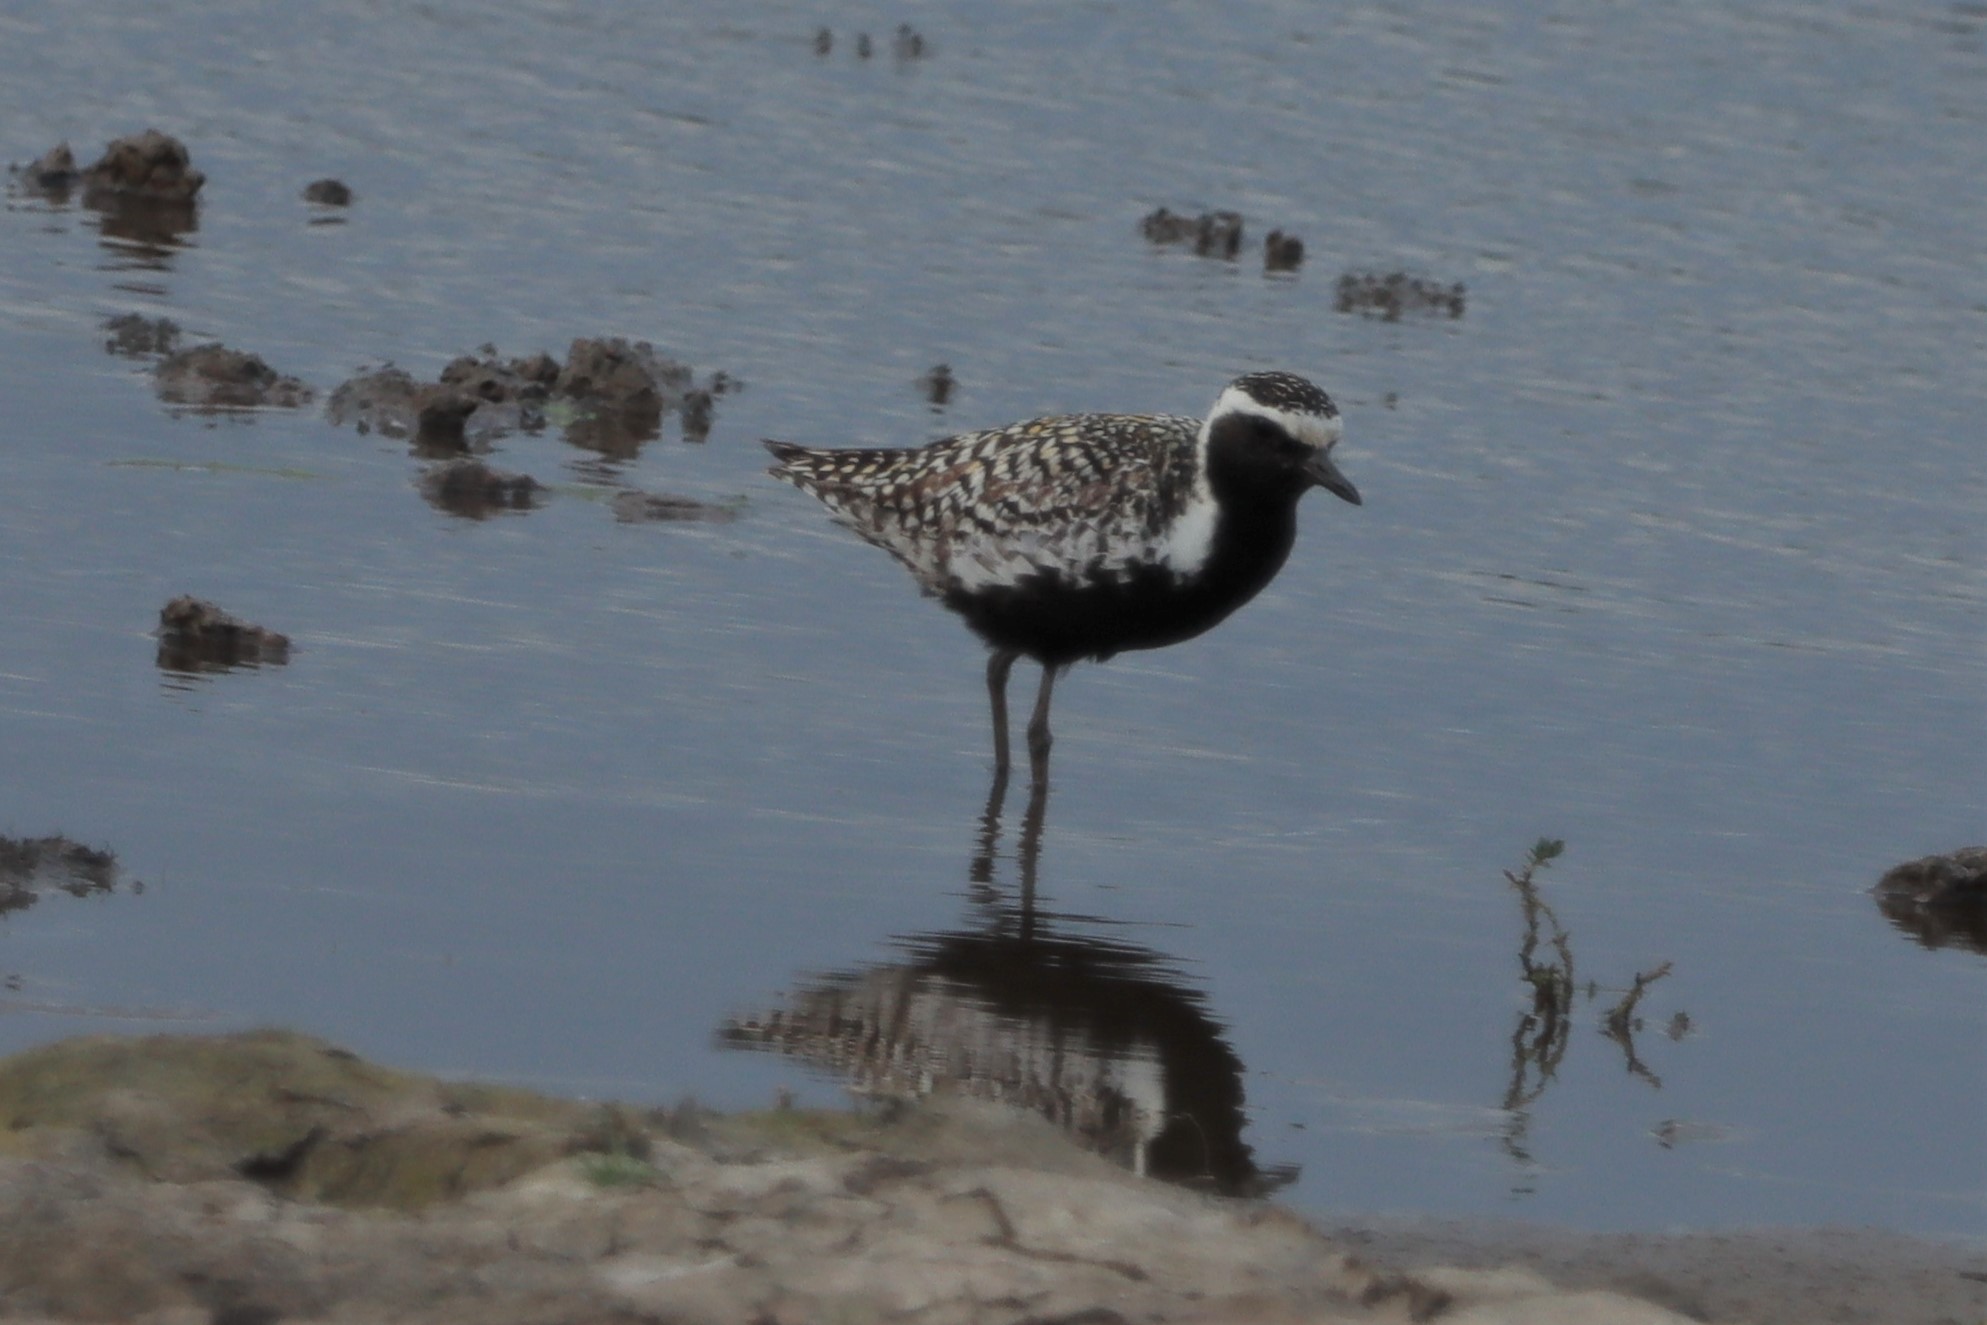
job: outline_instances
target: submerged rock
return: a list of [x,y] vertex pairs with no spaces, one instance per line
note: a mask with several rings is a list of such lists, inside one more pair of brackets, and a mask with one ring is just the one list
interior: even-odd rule
[[169,601],[160,612],[156,665],[163,670],[195,674],[227,671],[235,668],[288,664],[290,649],[289,637],[235,618],[211,603],[185,594]]
[[217,410],[268,407],[299,408],[313,400],[315,391],[297,378],[281,375],[258,356],[214,343],[168,355],[155,369],[155,387],[159,396],[167,402],[203,410]]

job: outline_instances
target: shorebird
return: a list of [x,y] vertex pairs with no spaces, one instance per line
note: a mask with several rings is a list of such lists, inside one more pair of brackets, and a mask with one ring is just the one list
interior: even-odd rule
[[1297,501],[1315,486],[1357,506],[1361,495],[1330,458],[1343,430],[1338,410],[1326,392],[1293,373],[1257,372],[1238,377],[1222,391],[1204,421],[1180,416],[1091,413],[1042,418],[902,449],[816,449],[767,440],[777,463],[768,471],[820,499],[839,522],[893,556],[986,642],[997,778],[1009,769],[1006,685],[1013,663],[1025,654],[1043,667],[1040,688],[1027,732],[1031,754],[1040,766],[1050,748],[1049,710],[1056,677],[1074,662],[1177,643],[1207,631],[1256,595],[1281,569],[1294,543]]

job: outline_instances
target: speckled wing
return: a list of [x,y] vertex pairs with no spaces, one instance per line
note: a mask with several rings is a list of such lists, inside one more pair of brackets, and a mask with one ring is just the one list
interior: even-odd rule
[[1196,420],[1170,416],[1092,414],[1048,418],[947,438],[922,448],[817,450],[768,442],[779,462],[771,472],[819,498],[843,524],[902,561],[927,592],[976,591],[1047,575],[1078,582],[1106,581],[1163,558],[1169,527],[1194,495],[1194,449],[1200,425]]

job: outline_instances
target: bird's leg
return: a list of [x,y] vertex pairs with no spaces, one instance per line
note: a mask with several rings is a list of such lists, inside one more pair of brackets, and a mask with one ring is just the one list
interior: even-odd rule
[[996,649],[990,658],[987,673],[987,681],[991,705],[995,756],[995,799],[1004,791],[1010,767],[1008,720],[1006,698],[1006,688],[1012,665],[1019,656],[1018,651]]
[[1036,888],[1049,786],[1046,746],[1037,754],[1031,747],[1031,784],[1029,801],[1023,819],[1019,845],[1020,903],[1020,937],[1031,939],[1035,931]]
[[1029,748],[1035,773],[1039,777],[1045,775],[1047,758],[1053,741],[1049,726],[1049,714],[1054,683],[1060,666],[1045,664],[1035,706],[1027,730]]

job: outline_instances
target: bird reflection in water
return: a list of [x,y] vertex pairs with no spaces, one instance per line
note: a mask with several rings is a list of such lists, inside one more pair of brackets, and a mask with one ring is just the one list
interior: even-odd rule
[[1296,1166],[1259,1168],[1243,1139],[1243,1066],[1195,991],[1163,956],[1142,946],[1061,927],[1103,923],[1095,918],[1054,914],[1037,906],[1036,883],[1049,787],[1045,751],[1035,757],[1010,894],[999,885],[1006,772],[997,772],[981,820],[968,876],[976,923],[958,930],[895,938],[901,959],[813,978],[792,990],[776,1010],[729,1021],[717,1036],[724,1046],[786,1053],[842,1077],[859,1096],[911,1100],[938,1093],[960,1094],[1038,1113],[1064,1129],[1074,1140],[1134,1172],[1232,1195],[1259,1195],[1295,1180]]

